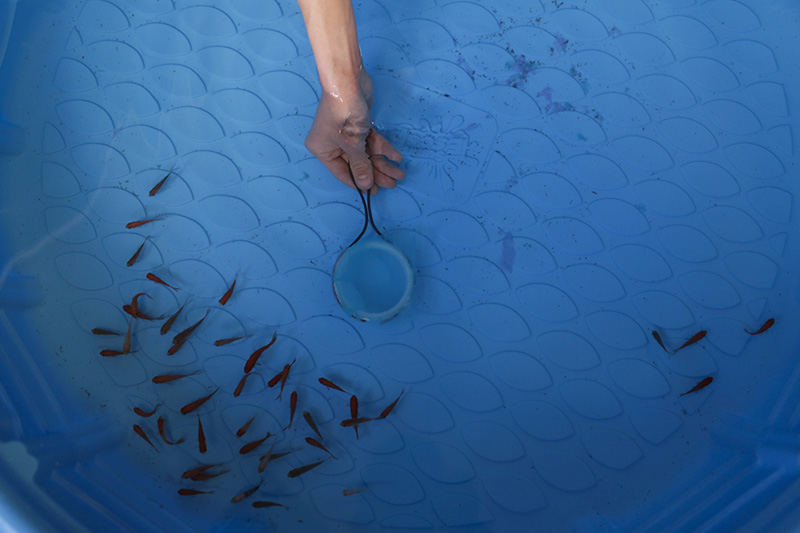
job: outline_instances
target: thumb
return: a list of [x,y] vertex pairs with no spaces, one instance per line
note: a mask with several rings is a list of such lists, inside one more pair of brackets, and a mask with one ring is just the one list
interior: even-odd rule
[[348,154],[350,167],[357,187],[363,191],[369,190],[373,184],[373,171],[371,162],[365,151]]

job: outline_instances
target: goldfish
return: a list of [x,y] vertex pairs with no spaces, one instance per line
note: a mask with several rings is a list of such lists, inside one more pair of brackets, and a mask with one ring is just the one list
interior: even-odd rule
[[324,440],[315,422],[312,417],[311,413],[307,411],[303,411],[303,417],[309,426],[316,434],[320,440]]
[[336,459],[336,456],[331,452],[323,445],[322,444],[311,437],[306,437],[305,440],[308,444],[324,451],[329,454],[332,458]]
[[174,442],[169,440],[166,435],[165,425],[165,421],[163,417],[159,417],[157,421],[158,429],[160,435],[164,442],[169,445],[174,445],[181,444],[186,439],[182,438]]
[[274,333],[272,339],[265,345],[259,348],[252,353],[246,362],[244,366],[244,372],[248,373],[252,370],[264,351],[271,347],[276,341],[277,337],[277,333]]
[[167,283],[162,279],[156,275],[152,273],[148,272],[146,276],[147,279],[154,282],[165,286],[174,290],[179,290],[178,288]]
[[285,365],[281,373],[281,377],[280,382],[281,385],[279,394],[277,399],[280,399],[289,375],[291,368],[296,361],[296,357],[291,363]]
[[[351,395],[350,401],[349,403],[350,407],[351,419],[358,419],[358,399],[356,395]],[[353,426],[355,433],[357,439],[359,438],[358,431],[358,426],[357,424]]]
[[240,448],[239,453],[243,455],[248,453],[254,450],[270,437],[272,433],[269,432],[262,438],[244,445]]
[[123,355],[127,354],[125,353],[127,352],[117,350],[107,349],[105,349],[100,351],[100,355],[106,357],[113,357]]
[[137,261],[143,249],[143,247],[147,241],[148,237],[147,236],[138,248],[134,253],[128,260],[125,264],[129,267],[133,266]]
[[325,461],[321,460],[316,462],[305,465],[294,469],[288,472],[287,476],[290,478],[294,478],[299,476],[321,465]]
[[384,409],[378,417],[378,419],[382,419],[387,417],[394,408],[402,396],[403,392],[402,390],[399,396],[388,406]]
[[334,389],[345,393],[348,392],[343,389],[331,381],[321,376],[318,380],[319,383],[328,388]]
[[111,330],[100,328],[94,328],[90,331],[95,335],[116,336],[120,336],[121,334],[117,332]]
[[132,222],[127,223],[125,227],[128,229],[133,229],[144,225],[153,222],[161,220],[160,218],[150,218],[152,219],[147,219],[135,221],[130,221]]
[[185,479],[189,479],[210,469],[222,465],[218,464],[211,464],[209,465],[204,465],[200,466],[187,470],[183,473],[181,477]]
[[253,416],[242,425],[236,432],[236,436],[238,437],[242,437],[247,431],[247,430],[254,420],[256,416]]
[[126,334],[124,338],[123,347],[123,354],[127,354],[131,353],[131,340],[132,328],[133,320],[130,320],[128,326]]
[[374,418],[362,417],[363,418],[351,419],[346,419],[340,422],[341,427],[353,427],[357,425],[362,424],[374,420]]
[[214,345],[218,347],[226,345],[237,341],[242,339],[246,337],[247,336],[236,336],[238,337],[233,337],[215,340]]
[[295,413],[298,397],[297,391],[293,391],[290,397],[290,419],[288,425],[283,429],[285,430],[291,427]]
[[185,405],[181,408],[181,413],[185,415],[197,409],[213,396],[219,389],[218,387],[211,393],[206,396],[200,398],[189,403]]
[[666,347],[658,331],[654,330],[652,330],[652,335],[655,340],[665,352],[670,353],[670,352]]
[[185,302],[168,320],[166,320],[160,329],[160,334],[165,335],[169,331],[176,320],[181,313],[187,303]]
[[148,194],[151,197],[155,196],[163,186],[172,173],[172,169],[166,176],[159,181],[156,185],[151,188]]
[[366,490],[367,490],[365,486],[360,488],[343,489],[342,494],[344,496],[349,496],[357,494]]
[[236,495],[231,499],[231,503],[237,503],[247,498],[256,492],[260,488],[261,484],[260,482],[259,484]]
[[149,412],[147,412],[138,407],[134,407],[133,409],[134,413],[141,417],[149,417],[156,413],[157,409],[158,409],[159,405],[157,405]]
[[235,278],[231,285],[224,294],[219,300],[220,305],[225,306],[228,301],[232,295],[236,284],[236,280]]
[[229,470],[224,470],[217,473],[200,473],[190,478],[194,481],[205,481],[216,478],[229,472]]
[[260,458],[258,468],[258,473],[263,473],[270,459],[271,459],[275,443],[273,443],[270,447],[266,454]]
[[680,394],[680,396],[687,395],[691,393],[696,392],[704,388],[713,382],[713,377],[710,376],[703,379],[699,382],[691,389],[685,392]]
[[285,507],[284,505],[276,502],[268,501],[255,501],[252,503],[252,507],[257,508],[265,508],[278,506],[279,507]]
[[234,397],[238,397],[241,393],[243,390],[245,383],[247,379],[251,374],[249,373],[245,373],[240,380],[237,386],[234,391],[233,395]]
[[133,429],[137,435],[147,442],[151,447],[157,451],[159,451],[158,450],[151,441],[143,429],[143,428],[136,424],[134,424]]
[[684,348],[696,343],[702,339],[707,335],[707,330],[701,330],[696,333],[688,340],[685,343],[675,350],[675,352],[679,351]]
[[775,321],[774,318],[770,318],[765,321],[763,325],[757,330],[753,332],[749,331],[745,328],[745,332],[751,335],[757,335],[763,333],[769,329],[773,326]]
[[197,416],[198,426],[198,448],[200,453],[206,453],[207,449],[206,440],[201,420],[199,415]]
[[182,488],[178,490],[178,494],[186,496],[206,494],[211,494],[214,492],[212,491],[205,491],[187,488]]
[[195,371],[195,372],[187,374],[166,374],[154,376],[151,381],[155,384],[162,384],[167,383],[188,377],[196,375],[199,371]]

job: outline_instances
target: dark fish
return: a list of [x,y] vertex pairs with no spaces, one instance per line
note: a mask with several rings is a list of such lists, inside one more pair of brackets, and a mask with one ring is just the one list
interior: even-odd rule
[[160,330],[160,335],[165,335],[169,331],[176,320],[181,313],[185,306],[186,302],[166,321],[165,321]]
[[144,245],[147,241],[148,237],[147,236],[138,248],[134,253],[128,260],[125,264],[129,267],[133,266],[137,261],[142,251]]
[[325,461],[321,460],[316,462],[305,465],[294,469],[288,472],[288,477],[293,478],[297,477],[321,465]]
[[297,404],[298,396],[297,391],[293,391],[290,397],[290,419],[288,425],[283,429],[285,430],[291,427],[295,413]]
[[267,384],[269,388],[271,388],[275,386],[279,383],[281,378],[283,374],[283,370],[281,371],[280,371],[269,380]]
[[206,453],[207,449],[206,439],[205,436],[201,420],[198,414],[197,421],[198,419],[198,448],[201,453]]
[[265,455],[260,458],[258,468],[258,473],[263,473],[270,459],[271,459],[275,443],[273,443]]
[[766,331],[771,328],[774,324],[775,320],[774,318],[769,318],[759,329],[753,332],[746,330],[744,331],[751,335],[757,335],[762,333]]
[[235,337],[227,338],[223,339],[219,339],[214,342],[214,345],[218,347],[226,345],[237,341],[242,339],[246,337],[247,336],[239,336]]
[[312,417],[311,413],[307,411],[304,411],[303,416],[306,422],[312,430],[316,433],[320,440],[324,440],[315,422]]
[[245,383],[247,379],[251,374],[247,373],[243,375],[234,391],[233,395],[234,397],[238,397],[241,393],[243,390]]
[[207,310],[203,317],[198,321],[196,323],[177,334],[173,339],[172,342],[173,345],[182,345],[188,338],[201,324],[205,320],[209,313],[209,310]]
[[280,507],[285,507],[284,505],[276,502],[268,501],[256,501],[252,503],[252,507],[257,508]]
[[280,381],[281,385],[279,394],[277,399],[280,399],[289,375],[292,365],[296,362],[296,358],[290,363],[285,365],[281,373],[281,377]]
[[249,373],[253,368],[264,351],[271,347],[276,341],[277,337],[277,333],[274,333],[272,338],[269,343],[261,347],[253,352],[250,356],[246,362],[244,366],[244,372]]
[[324,451],[329,454],[332,458],[336,459],[336,456],[331,452],[323,445],[322,444],[311,437],[306,437],[305,440],[308,444]]
[[136,318],[149,321],[154,321],[160,319],[157,317],[153,317],[139,311],[135,309],[131,306],[127,304],[122,307],[125,312]]
[[362,417],[363,418],[351,419],[347,419],[340,422],[341,427],[353,427],[357,425],[362,424],[374,420],[374,418]]
[[236,432],[236,436],[238,437],[242,437],[247,431],[250,425],[251,425],[255,418],[255,416],[253,416],[242,425]]
[[214,492],[212,491],[203,491],[194,489],[186,488],[182,488],[178,490],[178,494],[186,496],[198,495],[205,494],[210,494]]
[[290,451],[275,453],[272,454],[271,460],[276,460],[292,453],[291,449]]
[[100,355],[106,357],[111,357],[123,355],[127,354],[123,351],[109,349],[105,349],[100,351]]
[[210,474],[208,473],[200,473],[193,476],[190,479],[194,481],[205,481],[216,478],[229,472],[229,470],[224,470],[217,473]]
[[178,288],[171,285],[167,283],[162,279],[156,275],[148,272],[146,276],[147,279],[154,282],[165,286],[174,290],[178,290]]
[[[356,395],[351,395],[349,405],[350,407],[351,419],[358,419],[358,399]],[[356,424],[352,427],[354,427],[355,434],[357,439],[359,438],[358,429],[358,425]]]
[[121,334],[117,332],[111,330],[100,328],[94,328],[90,331],[95,335],[103,335],[120,336]]
[[699,382],[691,389],[685,392],[680,394],[680,397],[691,393],[696,392],[704,388],[713,382],[713,377],[710,376],[703,379]]
[[135,221],[130,221],[132,222],[127,223],[125,227],[128,229],[133,229],[144,225],[155,221],[162,220],[159,218],[153,218],[151,219],[147,219]]
[[124,338],[123,347],[123,354],[127,354],[131,353],[131,340],[132,328],[133,320],[130,320],[128,326],[126,334]]
[[149,196],[152,197],[156,195],[171,175],[172,171],[171,171],[163,178],[153,187],[151,189],[149,192]]
[[220,466],[220,464],[212,464],[208,465],[204,465],[187,470],[183,473],[181,477],[185,479],[189,479],[214,467]]
[[181,413],[185,415],[197,409],[214,395],[220,388],[216,388],[213,392],[206,396],[202,397],[187,404],[181,408]]
[[248,453],[254,450],[270,437],[271,433],[267,432],[264,438],[254,441],[244,445],[240,448],[239,453],[243,455]]
[[318,379],[319,383],[328,388],[334,389],[345,393],[348,392],[343,389],[331,381],[323,377],[322,377]]
[[342,495],[345,496],[349,496],[357,494],[366,490],[368,489],[365,487],[360,487],[362,488],[357,488],[345,489],[342,491]]
[[154,376],[151,381],[155,384],[162,384],[167,383],[195,375],[199,372],[195,370],[195,372],[187,374],[167,374]]
[[403,391],[402,390],[399,396],[388,406],[384,409],[378,417],[378,419],[382,419],[387,417],[391,412],[394,408],[402,396],[403,395]]
[[702,339],[707,335],[707,330],[701,330],[694,334],[693,336],[677,349],[676,348],[675,352],[679,351],[684,348],[696,343]]
[[166,444],[170,445],[174,445],[181,444],[186,439],[182,438],[174,442],[169,440],[166,435],[165,425],[165,421],[163,417],[159,417],[157,421],[158,429],[160,435]]
[[141,417],[149,417],[155,414],[159,405],[157,405],[149,412],[147,412],[138,407],[134,407],[133,409],[134,413]]
[[138,436],[139,436],[144,440],[152,447],[157,451],[158,451],[145,432],[139,425],[135,424],[134,423],[133,428],[133,429]]
[[224,294],[219,300],[220,305],[225,306],[228,301],[232,295],[236,284],[236,280],[235,278],[233,282],[231,285]]
[[237,503],[245,499],[255,493],[260,487],[261,483],[238,494],[231,499],[231,503]]
[[658,331],[654,330],[652,330],[652,335],[655,340],[659,345],[665,352],[670,353],[670,352],[666,347]]

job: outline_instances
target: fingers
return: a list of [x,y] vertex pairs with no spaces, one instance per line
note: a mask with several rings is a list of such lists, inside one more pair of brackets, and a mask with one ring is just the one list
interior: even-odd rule
[[380,134],[373,128],[370,131],[367,137],[367,151],[371,154],[381,154],[385,156],[389,159],[395,162],[401,162],[402,158],[402,154],[397,150]]
[[347,154],[352,172],[358,188],[364,191],[371,189],[374,183],[373,166],[366,152],[360,151],[352,151]]
[[394,180],[402,180],[405,176],[404,170],[390,163],[381,155],[376,154],[370,157],[372,163],[375,170],[376,171],[386,175]]
[[350,176],[349,165],[342,157],[336,157],[338,158],[327,160],[320,160],[333,175],[341,182],[351,188],[356,189]]
[[376,169],[374,175],[374,180],[377,185],[384,188],[391,189],[396,187],[397,181],[393,178],[383,173]]

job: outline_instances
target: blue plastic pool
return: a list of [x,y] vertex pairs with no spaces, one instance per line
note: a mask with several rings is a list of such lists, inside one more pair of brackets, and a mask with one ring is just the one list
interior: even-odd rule
[[[0,531],[413,531],[446,527],[469,532],[788,531],[800,528],[800,370],[798,352],[800,234],[797,230],[800,5],[790,0],[543,0],[355,2],[364,62],[375,83],[374,122],[405,156],[406,181],[374,198],[376,224],[414,266],[415,288],[410,305],[386,324],[356,321],[336,303],[330,271],[363,222],[359,198],[335,180],[302,146],[321,92],[301,16],[293,0],[4,0],[0,13]],[[93,327],[125,332],[131,318],[121,309],[140,291],[139,310],[162,320],[133,320],[132,353],[104,358],[100,350],[120,350],[122,337],[92,335]],[[403,393],[388,417],[345,428],[352,393],[359,399],[359,417],[375,417]],[[228,472],[205,482],[180,478],[183,471],[209,462]],[[278,333],[235,398],[246,359]],[[207,317],[174,356],[166,355],[173,335],[202,319]],[[282,394],[268,383],[294,360]],[[180,414],[182,405],[219,390],[195,412]],[[170,335],[159,334],[163,321],[185,303]],[[193,375],[168,384],[153,384],[152,377],[172,373]],[[323,464],[294,478],[288,472],[320,460]],[[198,417],[202,422],[208,452],[199,452]],[[167,438],[185,442],[170,446],[157,433],[161,416]],[[284,456],[257,467],[269,448]],[[250,453],[239,452],[268,433],[272,436]],[[154,197],[147,192],[172,170],[170,178]],[[226,306],[218,301],[235,279],[236,287]],[[320,429],[317,437],[301,414],[308,411]],[[149,272],[178,288],[173,290],[145,278]],[[253,501],[275,501],[284,507],[253,508]],[[128,230],[125,223],[150,218],[157,221]],[[231,498],[256,486],[255,493],[233,504]],[[142,253],[130,268],[126,262],[143,242]],[[775,325],[758,335],[753,333],[772,317]],[[303,440],[320,439],[331,455]],[[134,423],[149,437],[152,447],[132,430]],[[292,392],[298,407],[289,429]],[[235,431],[255,415],[243,437]],[[347,393],[319,383],[328,378]],[[215,340],[245,337],[219,347]],[[212,494],[180,495],[187,488]]]

